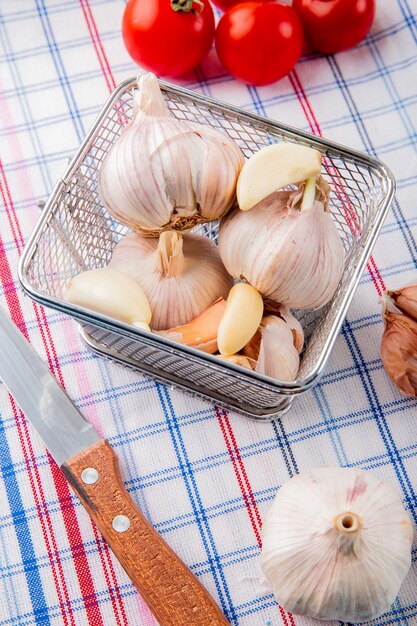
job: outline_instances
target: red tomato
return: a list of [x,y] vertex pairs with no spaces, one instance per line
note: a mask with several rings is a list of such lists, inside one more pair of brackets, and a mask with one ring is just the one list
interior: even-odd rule
[[293,0],[293,6],[302,21],[306,38],[313,48],[324,53],[335,53],[355,46],[367,35],[371,27],[375,14],[375,0]]
[[[242,2],[242,0],[211,0],[213,4],[223,11],[227,10],[232,6]],[[261,1],[263,0],[258,0]]]
[[157,74],[169,76],[179,76],[188,72],[200,64],[212,45],[215,27],[213,10],[208,0],[205,0],[204,5],[199,1],[187,0],[129,0],[124,12],[122,26],[122,32],[125,45],[130,55],[136,63]]
[[275,2],[243,2],[232,7],[224,14],[220,20],[216,31],[215,40],[217,52],[220,60],[228,72],[240,80],[253,85],[265,85],[276,81],[290,72],[301,54],[303,42],[303,33],[301,24],[295,11],[289,6],[285,6]]

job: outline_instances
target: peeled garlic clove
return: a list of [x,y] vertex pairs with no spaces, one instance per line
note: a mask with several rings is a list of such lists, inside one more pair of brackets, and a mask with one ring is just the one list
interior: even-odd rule
[[292,613],[320,619],[353,622],[374,619],[386,611],[394,601],[411,563],[412,527],[409,517],[396,490],[372,474],[352,468],[324,467],[293,477],[281,487],[263,523],[261,567],[281,607]]
[[68,285],[64,294],[64,300],[78,306],[87,308],[132,325],[144,330],[150,330],[149,326],[151,319],[151,310],[146,295],[138,283],[129,276],[119,271],[108,268],[100,268],[80,273],[74,277]]
[[167,338],[212,354],[218,350],[217,339],[218,328],[226,308],[226,301],[223,299],[219,299],[206,310],[197,317],[186,324],[163,331],[157,331],[158,334]]
[[273,192],[287,186],[298,183],[320,173],[322,157],[320,152],[308,147],[292,143],[280,143],[263,148],[250,157],[243,167],[238,180],[237,189],[237,198],[240,209],[245,211],[250,209]]
[[224,268],[215,244],[207,238],[193,233],[180,233],[176,231],[166,231],[157,239],[134,233],[128,234],[115,247],[109,267],[126,273],[137,281],[147,296],[152,312],[152,330],[164,330],[187,324],[204,312],[218,298],[226,298],[234,282]]
[[343,245],[335,224],[327,210],[329,187],[319,176],[316,183],[316,196],[312,207],[301,210],[304,186],[293,192],[275,192],[258,204],[256,210],[244,212],[236,209],[222,219],[219,231],[219,251],[227,271],[235,278],[244,279],[258,290],[263,296],[288,307],[314,309],[324,306],[333,297],[343,273],[345,260]]
[[395,385],[406,394],[412,396],[417,396],[417,322],[408,316],[401,313],[393,313],[386,308],[384,312],[385,323],[386,327],[382,338],[381,347],[381,356],[383,365],[387,373]]
[[263,318],[260,328],[261,339],[259,347],[259,352],[256,367],[256,371],[280,380],[287,381],[295,380],[299,367],[299,355],[297,350],[294,345],[294,339],[292,331],[288,324],[282,319],[276,316],[267,315]]
[[399,310],[408,315],[416,321],[417,321],[417,284],[411,284],[400,289],[391,291],[387,291],[387,294],[392,300]]
[[99,193],[105,207],[117,220],[133,229],[156,235],[163,230],[174,229],[189,229],[199,223],[219,218],[228,211],[235,201],[236,181],[244,161],[243,155],[236,143],[224,133],[171,116],[161,93],[157,78],[152,74],[145,74],[138,79],[138,90],[134,95],[133,120],[106,155],[102,163],[99,174]]
[[218,358],[251,370],[255,369],[255,364],[249,357],[242,355],[237,354],[228,356],[218,355]]
[[225,312],[219,326],[218,335],[218,342],[219,352],[225,356],[230,356],[235,354],[241,350],[255,334],[262,318],[263,310],[263,301],[261,295],[250,285],[246,283],[238,283],[231,288],[227,301]]

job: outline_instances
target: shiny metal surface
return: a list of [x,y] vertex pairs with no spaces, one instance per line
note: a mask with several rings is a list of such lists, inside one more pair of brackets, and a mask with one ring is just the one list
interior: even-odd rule
[[0,377],[32,425],[59,466],[102,438],[84,418],[63,390],[42,360],[4,311],[0,307]]
[[[84,340],[95,351],[175,386],[261,421],[273,419],[287,411],[294,399],[317,383],[324,370],[351,301],[394,195],[395,181],[387,167],[376,159],[347,147],[161,81],[161,88],[172,116],[210,126],[227,134],[237,142],[246,157],[272,143],[289,141],[316,148],[323,154],[322,174],[331,187],[330,212],[341,237],[345,251],[345,270],[332,301],[320,311],[295,311],[304,329],[306,340],[297,381],[279,381],[153,334],[146,333],[103,315],[67,303],[63,297],[66,285],[79,272],[107,265],[116,244],[126,234],[126,227],[113,220],[101,203],[97,185],[101,163],[130,120],[132,107],[132,92],[138,85],[133,77],[121,83],[110,97],[62,177],[57,182],[21,258],[19,277],[25,292],[36,301],[70,315],[82,323]],[[199,225],[195,230],[217,243],[218,223]]]

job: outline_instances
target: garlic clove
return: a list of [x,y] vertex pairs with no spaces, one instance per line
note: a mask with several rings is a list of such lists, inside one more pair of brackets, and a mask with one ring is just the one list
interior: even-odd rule
[[181,233],[177,231],[165,231],[157,240],[137,233],[131,233],[124,237],[115,247],[109,266],[130,275],[144,290],[152,310],[152,330],[164,330],[187,324],[204,312],[218,298],[226,299],[233,284],[232,279],[224,267],[215,244],[206,237],[192,233]]
[[255,369],[256,363],[251,359],[246,356],[238,354],[227,356],[217,355],[220,359],[251,370]]
[[411,565],[412,527],[410,519],[396,490],[371,473],[352,468],[322,467],[292,478],[281,487],[263,522],[261,566],[276,598],[284,610],[318,619],[354,622],[374,619],[386,611],[394,600]]
[[417,321],[417,284],[411,284],[400,289],[386,292],[387,294],[392,300],[399,310],[408,315],[416,321]]
[[388,375],[396,386],[404,393],[411,396],[417,397],[417,321],[401,313],[394,313],[385,308],[384,316],[386,328],[383,334],[381,345],[381,356],[383,365]]
[[225,356],[232,356],[241,350],[255,334],[262,319],[263,311],[263,302],[262,297],[256,289],[247,283],[238,283],[232,287],[227,299],[226,308],[218,329],[218,342],[219,352]]
[[293,143],[279,143],[263,148],[250,157],[243,167],[237,183],[237,198],[240,209],[246,211],[253,207],[273,192],[287,186],[298,183],[320,173],[322,158],[321,153],[311,148]]
[[157,334],[167,338],[212,354],[218,350],[217,339],[218,328],[226,308],[226,301],[223,299],[219,299],[196,318],[185,324],[163,331],[157,331]]
[[260,328],[261,340],[259,346],[259,353],[257,358],[256,371],[274,378],[285,381],[290,381],[295,380],[299,367],[299,355],[297,350],[294,345],[294,338],[293,333],[289,325],[282,319],[276,316],[267,315],[263,318]]
[[110,268],[99,268],[80,273],[72,279],[66,289],[63,297],[65,301],[106,315],[137,327],[142,330],[150,331],[151,311],[146,295],[138,283],[128,275]]

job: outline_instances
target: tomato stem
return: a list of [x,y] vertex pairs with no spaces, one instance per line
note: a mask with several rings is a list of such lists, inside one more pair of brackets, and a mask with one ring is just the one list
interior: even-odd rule
[[[186,12],[184,13],[192,12],[196,14],[200,14],[204,8],[204,4],[202,0],[171,0],[171,5],[172,9],[176,12]],[[194,9],[194,4],[198,6],[198,10]]]

